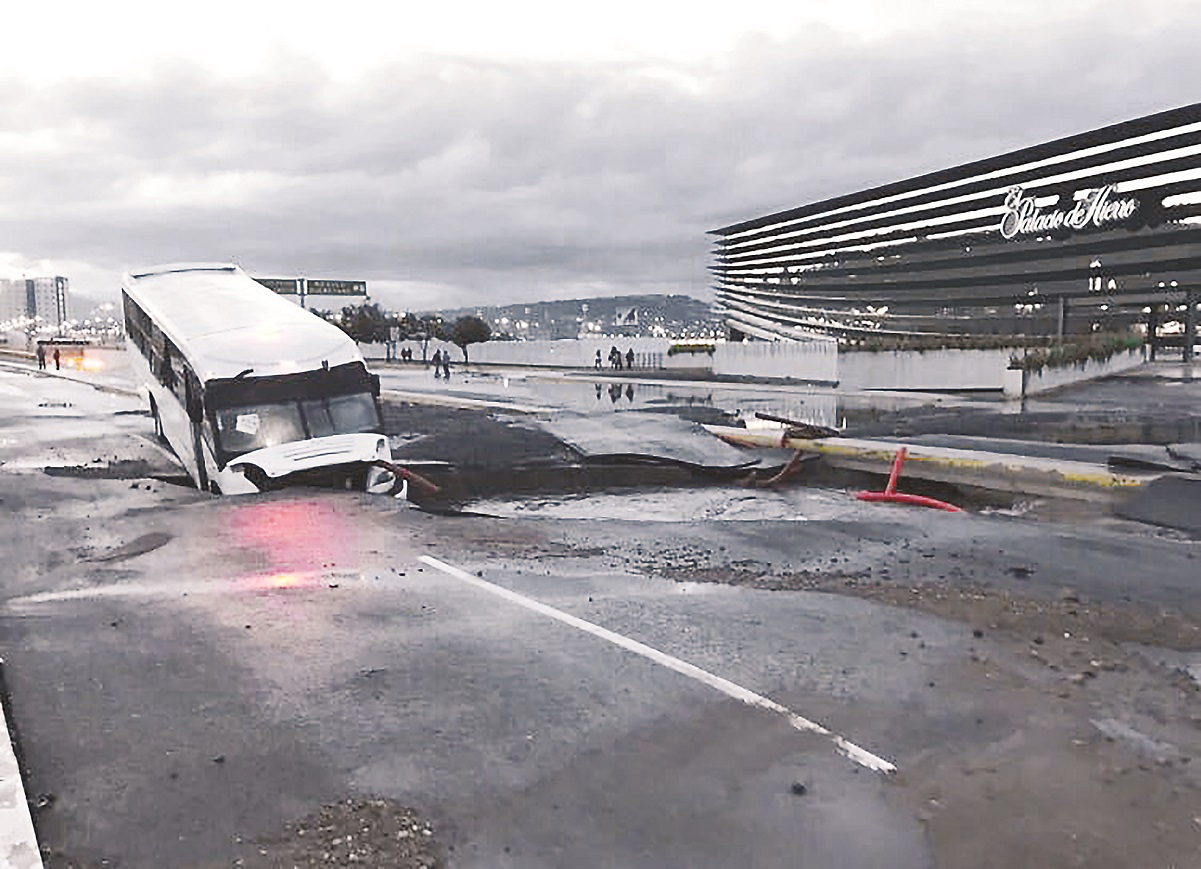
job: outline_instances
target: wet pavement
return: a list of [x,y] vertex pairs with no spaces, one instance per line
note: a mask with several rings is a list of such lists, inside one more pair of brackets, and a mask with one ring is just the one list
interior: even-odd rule
[[[50,867],[271,865],[275,857],[348,866],[356,835],[374,865],[959,867],[1187,865],[1201,854],[1197,665],[1201,549],[1190,535],[1105,517],[1030,520],[1020,508],[953,516],[857,502],[841,487],[751,490],[729,483],[493,494],[466,501],[475,515],[427,513],[386,497],[300,490],[242,499],[217,499],[176,484],[136,399],[54,379],[0,370],[0,497],[5,508],[0,642],[40,837]],[[390,402],[394,442],[408,457],[441,457],[474,467],[578,458],[578,452],[519,413],[416,408]],[[467,392],[473,400],[506,401],[504,385],[404,383],[385,373],[385,387]],[[897,765],[885,776],[845,755],[835,737]],[[830,732],[814,732],[747,698],[754,695]],[[530,390],[513,401],[538,405],[548,394]],[[951,398],[946,402],[979,410],[989,402]],[[931,407],[928,397],[883,398]]]

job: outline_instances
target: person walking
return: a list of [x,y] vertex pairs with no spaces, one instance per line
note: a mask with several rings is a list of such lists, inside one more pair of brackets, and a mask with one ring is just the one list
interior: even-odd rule
[[629,348],[626,355],[626,365],[627,369],[633,369],[634,366],[635,356],[633,349]]
[[36,357],[39,370],[46,370],[46,357],[45,346],[39,342],[36,348]]
[[596,370],[602,370],[602,358],[600,349],[596,349],[595,361],[594,366]]
[[53,352],[53,358],[55,365],[56,370],[61,370],[60,353],[60,349],[56,347]]
[[434,373],[435,378],[441,378],[442,354],[440,350],[436,350],[432,358]]
[[449,351],[444,351],[442,355],[443,376],[448,382],[450,378],[450,361],[449,363],[450,356]]

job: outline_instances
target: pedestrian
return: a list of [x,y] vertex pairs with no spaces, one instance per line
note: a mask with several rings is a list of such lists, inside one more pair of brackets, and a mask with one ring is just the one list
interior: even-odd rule
[[55,365],[56,370],[61,370],[60,355],[60,350],[56,347],[53,352],[53,358]]
[[620,367],[620,353],[615,346],[611,346],[608,358],[612,368],[615,370]]
[[432,358],[434,373],[435,378],[441,378],[441,371],[442,355],[440,350],[436,350]]
[[594,366],[596,370],[602,370],[602,361],[601,352],[599,348],[596,350],[595,361]]
[[[39,342],[36,348],[36,356],[39,370],[44,370],[46,367],[46,357],[45,346]],[[599,360],[599,354],[598,356],[598,362]]]
[[632,348],[627,350],[626,359],[626,367],[630,369],[634,367],[635,356],[634,352]]
[[449,363],[450,356],[449,351],[444,351],[442,355],[443,375],[445,379],[449,381],[450,375],[450,361]]

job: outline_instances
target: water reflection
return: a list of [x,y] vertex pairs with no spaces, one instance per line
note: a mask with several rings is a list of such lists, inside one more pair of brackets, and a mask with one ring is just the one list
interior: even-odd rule
[[620,383],[611,383],[606,391],[603,384],[597,382],[594,386],[596,400],[601,401],[606,392],[612,404],[615,404],[624,396],[626,400],[632,403],[635,399],[635,389],[633,383],[627,383],[624,388]]
[[[691,389],[684,385],[669,385],[626,382],[593,382],[590,387],[593,394],[593,408],[667,410],[674,408],[711,407],[748,420],[749,425],[769,425],[754,416],[757,411],[799,422],[832,427],[839,427],[839,400],[833,391],[822,394],[761,393],[749,387],[746,391],[736,390]],[[582,384],[551,382],[529,382],[537,401],[569,408],[586,409],[578,403],[581,392],[589,387]]]
[[330,568],[351,566],[357,559],[355,524],[341,512],[336,501],[306,498],[283,501],[248,501],[239,503],[227,513],[227,538],[243,552],[242,562],[247,564],[253,586],[266,591],[312,586],[325,582],[325,575]]
[[[801,384],[665,381],[654,379],[654,372],[646,372],[646,379],[623,381],[619,383],[534,374],[517,379],[506,377],[504,393],[506,397],[539,405],[586,412],[638,410],[663,410],[704,407],[745,420],[748,425],[764,426],[774,424],[755,418],[756,411],[798,422],[843,430],[848,419],[862,423],[896,411],[934,404],[949,406],[982,403],[980,398],[913,396],[893,392],[879,393],[838,393],[833,388]],[[475,383],[484,387],[488,382],[502,383],[496,375],[476,375]],[[1006,406],[998,402],[986,401],[999,409]]]

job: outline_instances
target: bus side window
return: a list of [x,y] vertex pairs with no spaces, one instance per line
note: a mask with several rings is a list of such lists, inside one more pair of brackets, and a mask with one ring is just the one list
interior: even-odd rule
[[198,380],[185,363],[185,369],[180,379],[182,386],[180,397],[184,402],[188,417],[195,422],[200,422],[203,417],[203,410],[202,391]]
[[166,372],[168,364],[165,334],[151,322],[149,336],[149,358],[153,375],[160,383],[167,385]]
[[171,368],[170,373],[171,381],[169,385],[172,390],[181,401],[187,403],[187,382],[191,374],[190,367],[175,347],[171,344],[170,364]]
[[149,318],[131,298],[123,292],[123,299],[127,334],[131,339],[134,345],[144,358],[149,361],[151,357],[150,344],[148,337]]

